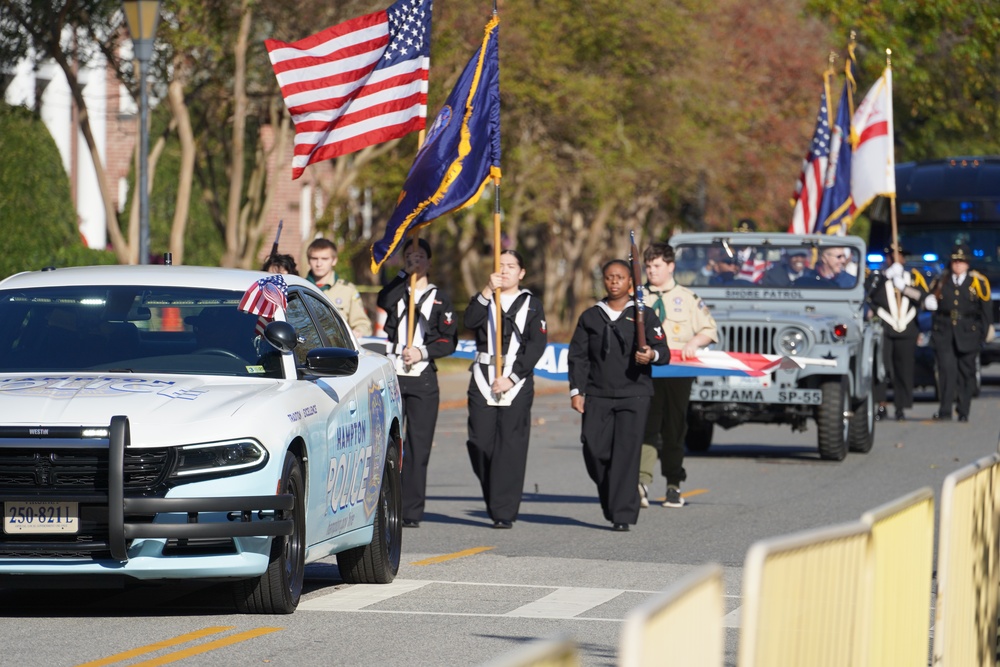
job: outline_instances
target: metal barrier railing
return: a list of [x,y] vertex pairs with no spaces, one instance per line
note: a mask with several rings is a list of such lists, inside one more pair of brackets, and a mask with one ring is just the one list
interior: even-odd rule
[[862,522],[870,526],[874,557],[872,629],[868,665],[881,667],[926,665],[928,658],[928,633],[934,542],[934,494],[931,488],[925,487],[867,512],[862,517]]
[[871,600],[870,585],[874,565],[869,526],[858,521],[756,542],[748,549],[743,572],[743,600],[739,649],[739,667],[779,667],[864,665],[868,650]]
[[998,539],[1000,524],[1000,454],[993,454],[948,475],[943,483],[941,499],[933,653],[933,665],[945,667],[996,665],[997,642],[998,556]]
[[722,667],[724,657],[724,632],[722,621],[725,614],[722,573],[721,566],[713,563],[698,568],[665,590],[632,610],[625,619],[620,641],[618,664],[622,667],[649,667],[667,664],[680,667]]

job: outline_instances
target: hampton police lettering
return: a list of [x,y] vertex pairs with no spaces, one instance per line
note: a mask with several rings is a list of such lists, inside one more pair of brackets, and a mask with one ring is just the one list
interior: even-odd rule
[[358,421],[337,427],[335,438],[335,448],[338,450],[354,448],[367,439],[367,424],[362,421]]
[[335,514],[341,510],[363,502],[368,480],[371,474],[372,464],[372,445],[356,450],[345,452],[338,457],[334,457],[330,461],[327,490],[329,497],[329,505],[331,512]]

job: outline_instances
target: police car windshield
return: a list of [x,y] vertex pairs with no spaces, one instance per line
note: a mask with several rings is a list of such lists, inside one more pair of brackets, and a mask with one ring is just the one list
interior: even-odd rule
[[280,354],[255,331],[258,318],[236,309],[243,294],[213,289],[118,286],[64,286],[0,292],[0,372],[68,371],[73,372],[136,372],[194,374],[282,378]]
[[849,246],[817,245],[789,246],[739,244],[732,238],[724,242],[705,244],[686,244],[675,248],[675,278],[680,284],[690,287],[711,287],[730,288],[763,287],[834,290],[851,290],[857,285],[860,262],[856,250]]

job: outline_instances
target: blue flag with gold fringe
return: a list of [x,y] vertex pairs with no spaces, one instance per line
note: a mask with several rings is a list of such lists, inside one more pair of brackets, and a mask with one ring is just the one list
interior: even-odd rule
[[499,18],[495,15],[486,26],[482,46],[468,63],[450,95],[428,131],[427,136],[410,169],[395,209],[388,222],[384,237],[371,245],[371,266],[373,273],[400,248],[407,234],[412,230],[425,226],[437,217],[475,203],[489,179],[500,179],[500,113],[498,35]]

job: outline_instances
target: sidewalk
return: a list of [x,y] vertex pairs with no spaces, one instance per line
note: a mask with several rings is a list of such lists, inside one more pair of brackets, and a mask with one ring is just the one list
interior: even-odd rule
[[[470,378],[470,373],[466,371],[447,370],[449,371],[439,371],[438,376],[440,391],[440,410],[457,409],[465,409],[467,405],[467,396]],[[566,382],[550,380],[534,376],[535,395],[562,394],[566,396],[568,407],[569,401],[569,388]]]

